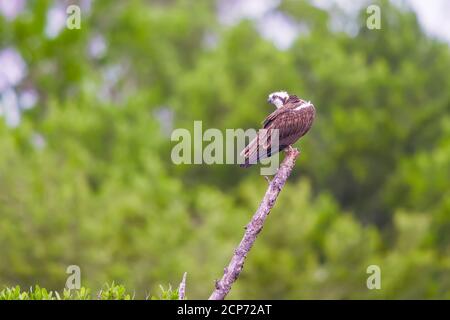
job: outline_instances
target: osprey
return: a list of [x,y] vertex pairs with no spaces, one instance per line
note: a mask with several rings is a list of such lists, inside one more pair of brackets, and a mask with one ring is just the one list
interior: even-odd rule
[[[298,139],[306,134],[311,127],[315,116],[315,109],[312,103],[301,99],[294,95],[290,95],[286,92],[282,91],[280,92],[275,92],[269,95],[268,102],[274,104],[277,109],[268,116],[263,122],[263,128],[258,132],[256,137],[245,147],[241,154],[245,161],[240,167],[248,167],[256,163],[261,159],[268,157],[281,151],[295,143]],[[278,130],[278,142],[276,138],[275,130]]]

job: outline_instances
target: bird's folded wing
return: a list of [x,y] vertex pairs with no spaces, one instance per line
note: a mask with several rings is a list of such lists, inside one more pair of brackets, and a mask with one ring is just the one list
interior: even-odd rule
[[270,124],[273,121],[280,115],[288,111],[289,110],[283,109],[285,108],[281,108],[276,110],[267,116],[265,120],[264,120],[262,124],[263,124],[263,128],[267,128]]
[[307,122],[305,118],[306,116],[305,114],[292,110],[287,110],[275,116],[271,119],[266,128],[270,131],[274,129],[278,129],[279,139],[279,145],[289,145],[292,143],[290,138],[298,137],[303,135],[307,129]]
[[250,158],[253,156],[257,156],[259,151],[260,152],[266,150],[270,147],[271,133],[271,131],[266,129],[262,129],[258,131],[257,135],[242,151],[240,155],[245,158]]
[[[262,158],[258,155],[269,152],[270,155],[278,151],[279,147],[285,147],[295,142],[298,137],[306,133],[306,122],[303,114],[292,110],[277,110],[267,117],[265,121],[266,125],[259,131],[257,135],[241,153],[241,156],[247,159],[253,160]],[[278,134],[278,141],[271,141],[276,139],[275,132]]]

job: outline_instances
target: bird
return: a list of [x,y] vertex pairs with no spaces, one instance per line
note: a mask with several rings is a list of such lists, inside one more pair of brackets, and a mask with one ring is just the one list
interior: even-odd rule
[[[267,116],[263,122],[262,130],[259,130],[256,136],[242,151],[240,155],[244,158],[244,163],[240,164],[241,167],[247,168],[259,162],[259,160],[269,157],[288,148],[307,133],[312,126],[316,113],[314,105],[309,101],[302,100],[295,95],[291,95],[284,91],[272,92],[268,97],[267,102],[273,104],[277,109]],[[278,144],[276,140],[275,130],[278,130]]]

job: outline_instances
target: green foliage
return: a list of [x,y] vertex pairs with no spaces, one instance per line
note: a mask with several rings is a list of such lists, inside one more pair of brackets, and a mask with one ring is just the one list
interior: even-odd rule
[[32,286],[28,291],[21,291],[20,286],[12,287],[8,287],[0,291],[0,300],[69,300],[75,298],[81,300],[87,299],[86,292],[87,291],[84,287],[77,291],[76,295],[65,289],[62,298],[57,291],[49,291],[45,288],[42,288],[37,285],[33,288]]
[[[0,299],[176,299],[177,290],[158,288],[159,283],[179,283],[178,276],[188,271],[187,296],[196,299],[208,297],[267,187],[257,168],[245,170],[232,165],[174,165],[170,159],[172,128],[182,127],[192,130],[193,120],[203,120],[203,128],[255,128],[272,109],[264,103],[268,93],[283,88],[315,103],[318,118],[309,134],[298,144],[302,152],[296,167],[247,260],[243,272],[232,291],[231,298],[338,298],[450,298],[450,90],[450,51],[448,46],[423,33],[413,12],[381,0],[382,30],[367,30],[364,8],[355,22],[339,12],[330,12],[314,7],[307,1],[285,0],[276,8],[305,29],[289,49],[280,50],[258,33],[255,21],[246,19],[228,27],[217,22],[215,1],[93,1],[90,12],[83,11],[81,30],[63,29],[55,39],[46,38],[44,30],[50,1],[28,1],[26,11],[11,21],[0,15],[0,49],[14,47],[24,59],[28,71],[25,79],[13,89],[19,93],[31,85],[40,97],[34,109],[22,110],[21,124],[16,128],[8,127],[0,114],[0,284],[7,287],[0,292]],[[57,292],[67,281],[66,267],[73,264],[80,266],[83,289]],[[366,268],[373,263],[382,269],[382,290],[368,290]],[[107,50],[97,58],[88,54],[93,37],[103,36]],[[336,20],[356,24],[352,35],[329,28]],[[161,119],[164,112],[172,115],[173,121]],[[114,279],[124,285],[104,285]],[[147,291],[162,293],[150,297]]]
[[[88,300],[93,299],[90,288],[82,287],[79,289],[64,289],[61,296],[57,291],[50,291],[37,285],[33,288],[32,286],[28,291],[22,291],[20,286],[12,287],[8,287],[0,291],[0,300]],[[104,289],[100,290],[95,299],[102,300],[130,300],[134,299],[134,295],[129,294],[124,286],[113,283],[104,285]],[[166,289],[162,286],[160,286],[161,293],[157,296],[152,296],[151,300],[178,300],[178,294],[177,290],[172,290],[171,286]]]
[[107,284],[105,288],[100,291],[99,296],[101,300],[131,300],[132,298],[130,294],[126,292],[125,286],[121,285],[115,285],[114,282],[111,285]]
[[166,290],[163,286],[160,286],[160,289],[161,293],[157,296],[151,296],[151,300],[178,300],[179,298],[178,290],[173,290],[170,284]]
[[29,294],[26,292],[21,292],[20,288],[21,287],[17,286],[16,287],[6,288],[1,291],[0,292],[0,300],[29,300]]
[[[63,291],[63,300],[87,300],[91,299],[90,289],[83,287],[79,288],[81,289],[66,289],[66,287]],[[110,285],[114,287],[114,284]]]

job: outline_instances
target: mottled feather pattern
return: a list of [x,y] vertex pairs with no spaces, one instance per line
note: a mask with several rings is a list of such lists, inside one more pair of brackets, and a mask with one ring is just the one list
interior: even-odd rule
[[[302,100],[296,96],[292,95],[281,108],[274,111],[264,120],[263,125],[264,130],[260,130],[257,135],[241,153],[245,160],[243,167],[248,167],[262,159],[269,157],[274,154],[293,144],[308,132],[311,127],[315,117],[315,109],[313,105]],[[274,148],[271,144],[272,132],[277,129],[279,136],[279,145]]]

